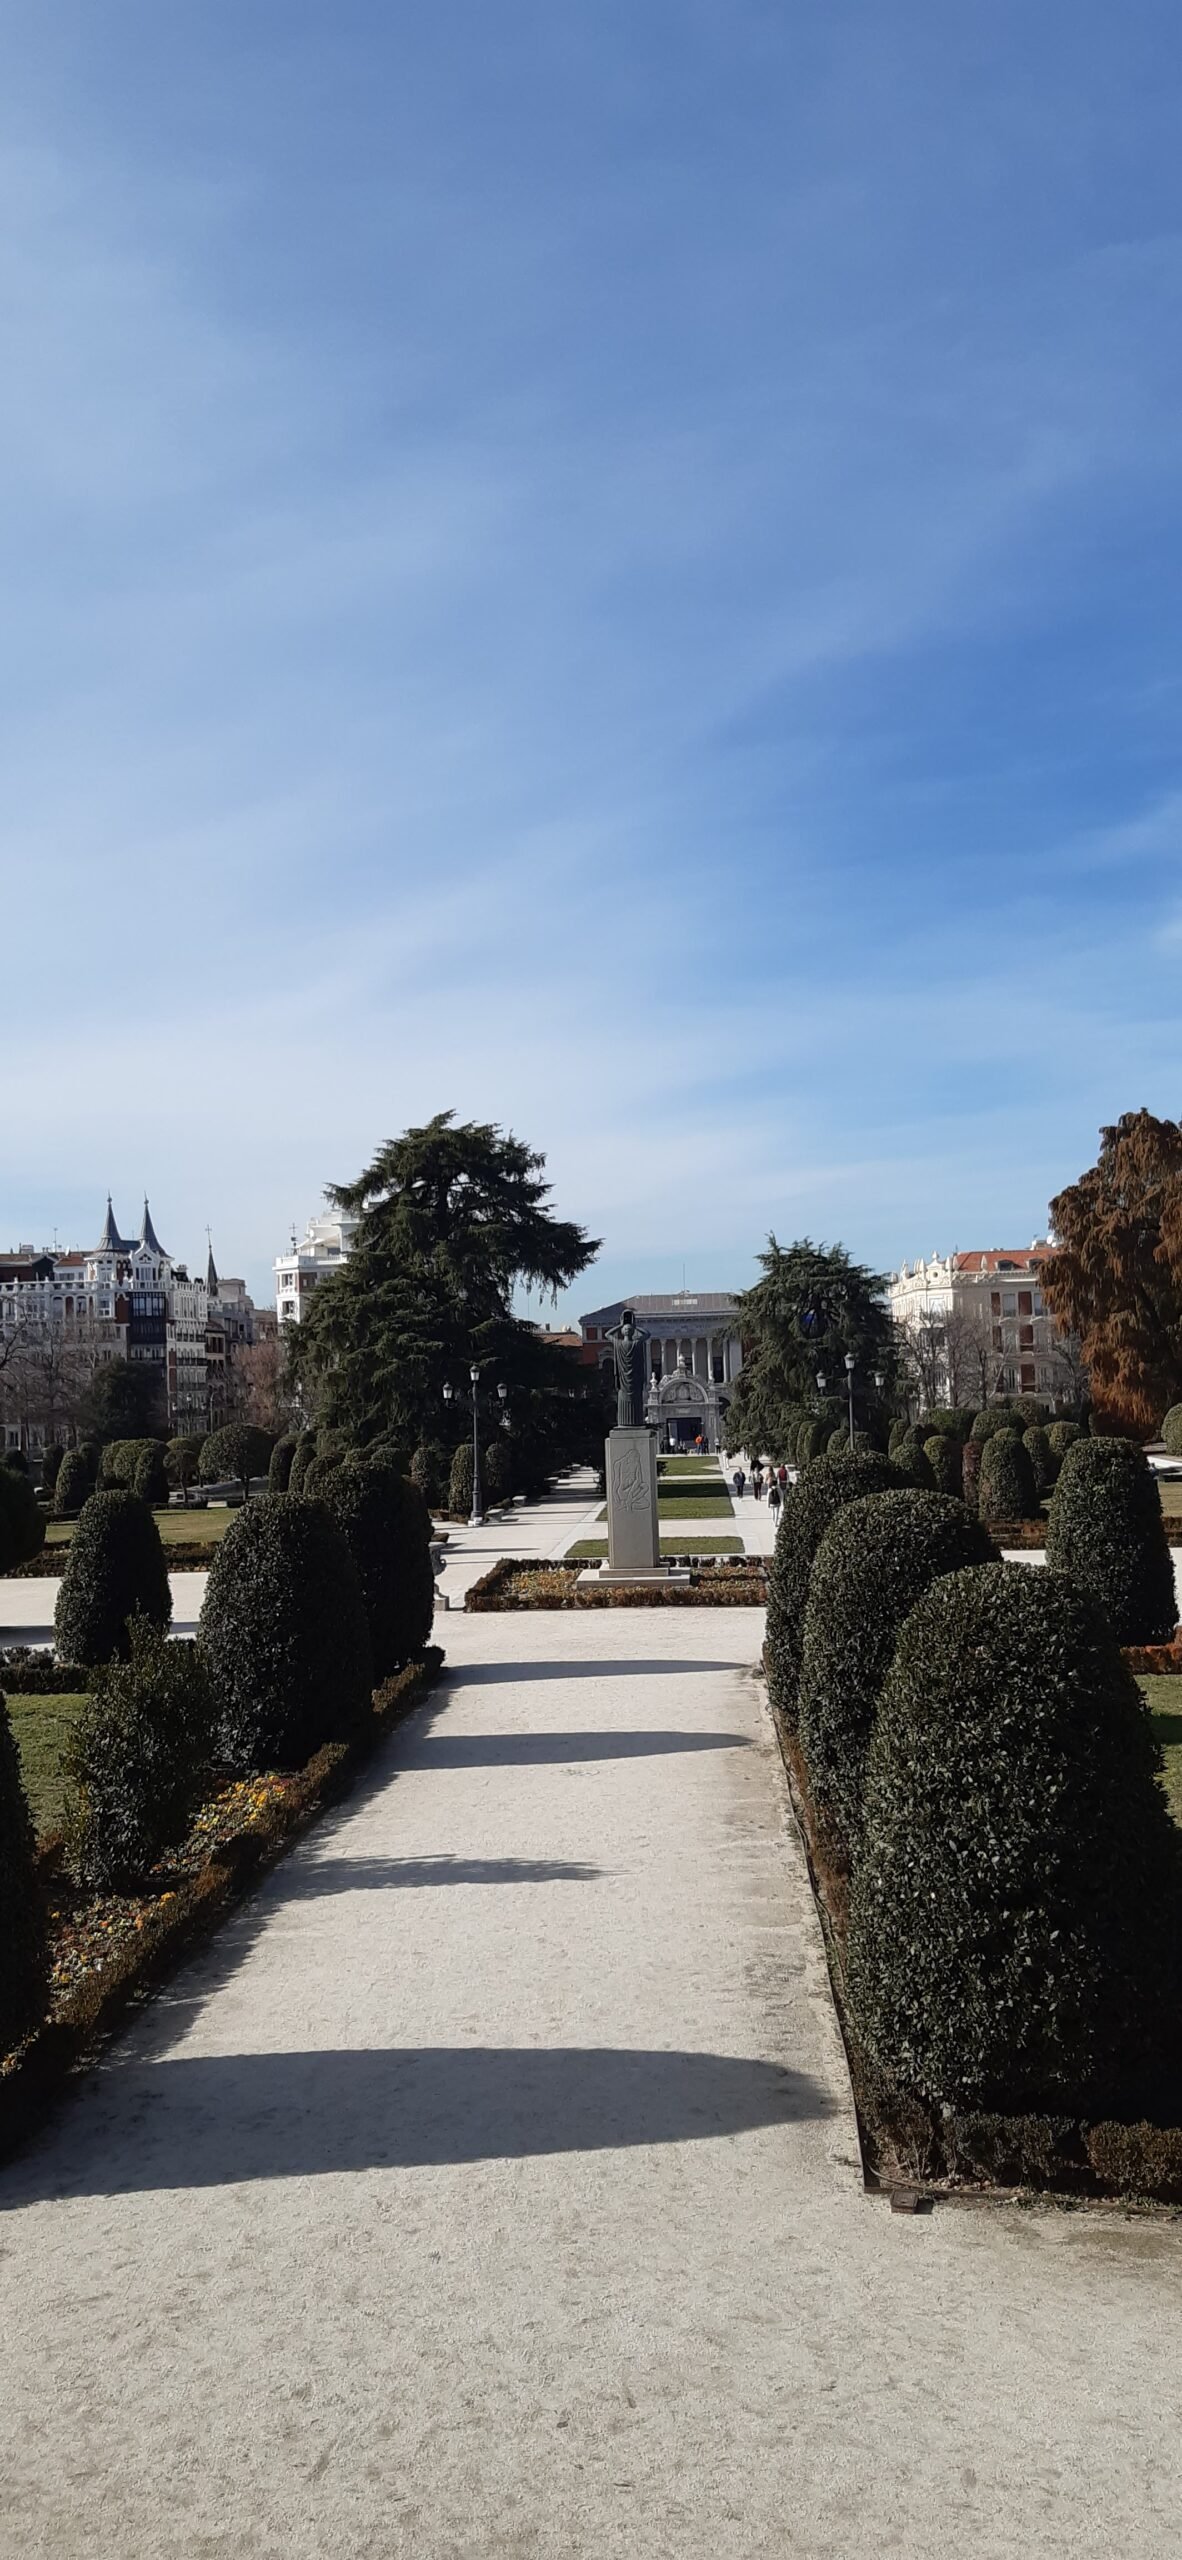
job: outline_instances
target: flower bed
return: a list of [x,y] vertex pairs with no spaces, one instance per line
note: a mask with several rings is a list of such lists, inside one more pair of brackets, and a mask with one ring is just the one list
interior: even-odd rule
[[763,1607],[766,1603],[766,1565],[761,1558],[740,1557],[706,1565],[690,1558],[691,1580],[687,1583],[579,1587],[580,1566],[574,1564],[536,1565],[524,1560],[501,1559],[468,1592],[464,1607],[472,1612],[619,1607]]
[[975,2113],[931,2106],[894,2083],[861,2049],[845,2001],[844,1958],[848,1876],[831,1863],[823,1830],[816,1820],[801,1745],[769,1696],[770,1710],[806,1855],[827,1953],[834,2001],[847,2055],[867,2185],[877,2191],[976,2192],[1002,2197],[1028,2189],[1083,2198],[1182,2206],[1182,2126],[1149,2122],[1086,2121],[1066,2116]]
[[[1046,1546],[1048,1522],[1045,1516],[1037,1519],[991,1520],[987,1522],[990,1534],[999,1548],[1012,1550],[1027,1549],[1041,1549]],[[1182,1547],[1182,1516],[1166,1515],[1163,1522],[1167,1544],[1173,1547]]]
[[[184,1539],[170,1537],[163,1541],[168,1572],[207,1570],[217,1549],[217,1540],[211,1537]],[[70,1551],[70,1541],[64,1540],[44,1547],[37,1556],[11,1569],[3,1578],[19,1579],[62,1578]]]
[[170,1972],[192,1940],[214,1928],[250,1884],[277,1859],[322,1808],[345,1790],[381,1740],[422,1703],[444,1661],[440,1648],[429,1647],[423,1662],[408,1666],[373,1693],[372,1715],[350,1739],[326,1745],[297,1772],[271,1772],[221,1785],[198,1814],[184,1842],[158,1863],[144,1892],[135,1895],[85,1894],[65,1875],[61,1837],[41,1842],[39,1861],[47,1895],[50,1929],[51,2005],[46,2023],[24,2046],[0,2061],[0,2158],[29,2136],[54,2098],[131,2005]]

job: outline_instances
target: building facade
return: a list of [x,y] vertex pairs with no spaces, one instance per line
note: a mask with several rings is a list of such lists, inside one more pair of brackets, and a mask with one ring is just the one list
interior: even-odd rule
[[303,1239],[298,1241],[293,1227],[289,1251],[275,1259],[276,1310],[279,1326],[300,1321],[311,1295],[321,1279],[340,1267],[350,1251],[358,1223],[357,1218],[334,1211],[310,1218]]
[[1080,1386],[1072,1346],[1060,1337],[1042,1295],[1041,1276],[1054,1250],[1047,1239],[1036,1239],[1029,1247],[981,1249],[938,1255],[903,1266],[889,1277],[889,1307],[904,1344],[921,1407],[1003,1400],[1011,1394],[1034,1394],[1059,1405],[1074,1401]]
[[693,1447],[699,1439],[708,1451],[721,1449],[730,1389],[741,1372],[743,1355],[736,1300],[726,1292],[683,1292],[671,1294],[641,1294],[589,1312],[580,1319],[580,1335],[586,1350],[607,1367],[614,1365],[613,1343],[606,1337],[629,1307],[649,1346],[649,1386],[645,1417],[658,1432],[661,1446],[668,1451]]

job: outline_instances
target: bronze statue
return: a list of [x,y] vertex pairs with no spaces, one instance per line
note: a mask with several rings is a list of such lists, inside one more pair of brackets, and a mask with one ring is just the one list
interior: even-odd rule
[[647,1384],[647,1339],[636,1327],[633,1310],[625,1308],[618,1327],[608,1329],[606,1338],[613,1343],[617,1394],[617,1428],[644,1427]]

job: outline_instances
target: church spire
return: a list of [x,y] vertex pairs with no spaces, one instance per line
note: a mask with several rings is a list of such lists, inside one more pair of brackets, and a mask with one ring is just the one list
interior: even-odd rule
[[147,1195],[144,1196],[143,1217],[139,1241],[140,1247],[146,1247],[160,1259],[166,1259],[152,1223]]
[[124,1247],[114,1220],[111,1195],[108,1191],[105,1220],[98,1244],[95,1249],[98,1254],[117,1254],[123,1251]]
[[207,1238],[209,1242],[206,1282],[208,1294],[211,1300],[216,1300],[218,1292],[219,1282],[212,1249],[211,1231],[207,1226]]

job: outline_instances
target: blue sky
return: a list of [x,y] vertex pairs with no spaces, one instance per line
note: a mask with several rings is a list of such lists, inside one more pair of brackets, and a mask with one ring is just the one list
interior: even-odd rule
[[834,0],[823,10],[738,0],[332,0],[55,0],[52,10],[0,5],[1,937],[7,965],[3,1199],[10,1238],[88,1240],[109,1183],[126,1221],[146,1184],[165,1244],[196,1256],[210,1220],[220,1261],[263,1289],[285,1232],[387,1135],[440,1107],[504,1121],[547,1153],[559,1206],[606,1240],[576,1305],[642,1286],[745,1281],[766,1230],[837,1238],[878,1266],[938,1245],[1024,1241],[1121,1109],[1182,1110],[1181,161],[1179,20],[1167,5]]

